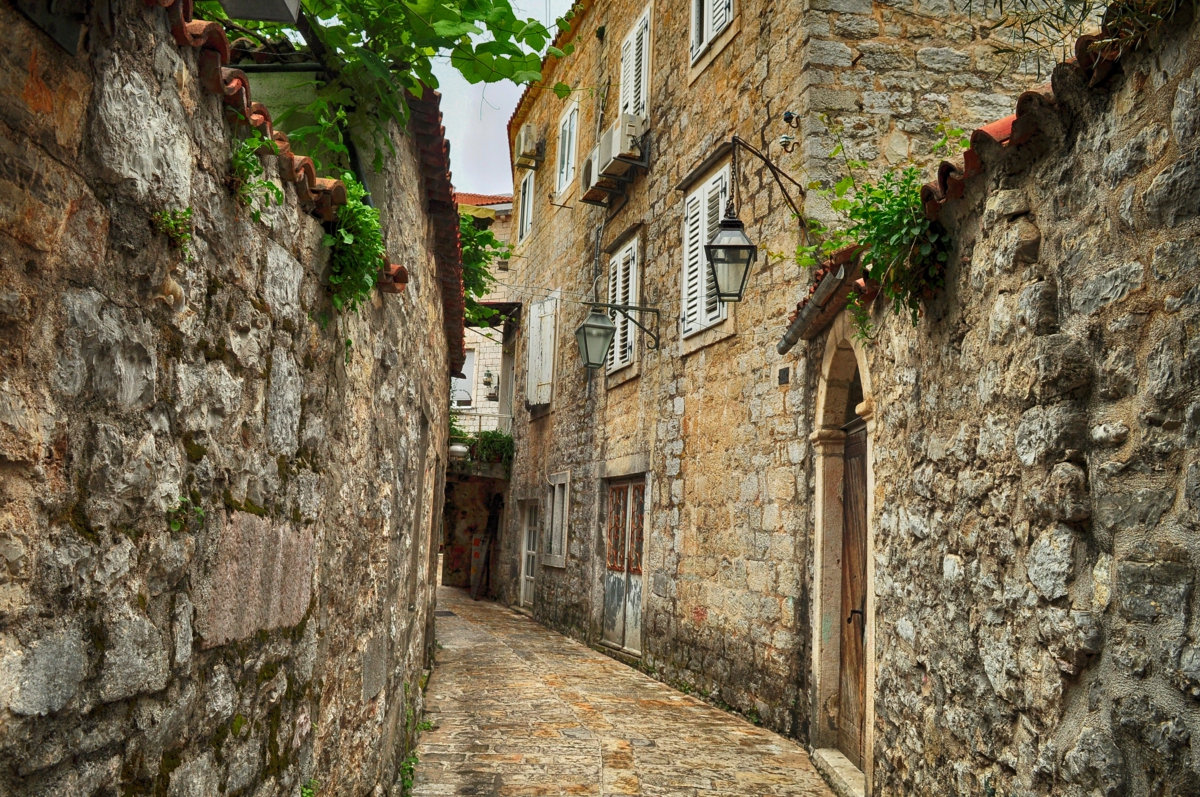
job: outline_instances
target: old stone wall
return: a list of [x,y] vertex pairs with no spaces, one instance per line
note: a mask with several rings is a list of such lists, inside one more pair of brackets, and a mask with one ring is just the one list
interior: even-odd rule
[[[176,44],[162,7],[122,0],[97,4],[80,53],[71,57],[8,4],[0,9],[0,535],[0,793],[16,795],[166,794],[293,795],[312,778],[330,795],[392,794],[421,709],[421,686],[432,643],[433,533],[441,514],[449,359],[416,143],[395,132],[398,154],[369,182],[382,212],[389,257],[409,269],[407,291],[374,298],[358,315],[337,315],[328,302],[323,230],[269,155],[262,162],[286,198],[255,221],[225,189],[233,131],[220,98],[200,85],[200,50]],[[153,212],[192,207],[196,232],[187,258],[151,226]]]
[[[880,168],[912,158],[925,164],[942,118],[969,129],[1010,113],[1020,90],[1033,84],[1036,75],[999,69],[984,20],[941,4],[897,5],[856,0],[813,0],[805,3],[735,2],[729,27],[694,64],[689,53],[691,4],[685,0],[620,1],[587,7],[570,35],[581,42],[575,56],[547,65],[547,79],[582,87],[564,102],[545,92],[530,93],[515,114],[509,133],[530,121],[547,145],[535,182],[532,230],[513,258],[514,296],[528,303],[560,290],[555,398],[548,415],[536,419],[516,409],[514,425],[518,446],[512,500],[545,500],[547,474],[570,470],[572,508],[566,569],[539,567],[534,615],[554,627],[595,643],[600,638],[605,564],[605,479],[642,472],[648,476],[642,663],[646,669],[786,732],[806,736],[808,707],[804,695],[810,656],[811,510],[809,354],[801,349],[780,357],[773,348],[787,324],[786,312],[808,289],[812,277],[788,257],[800,240],[789,206],[761,162],[741,156],[740,215],[761,254],[743,302],[729,306],[729,319],[686,340],[681,334],[683,193],[678,186],[736,133],[767,152],[802,183],[834,175],[833,140],[819,113],[844,129],[852,154]],[[553,199],[559,120],[573,101],[580,104],[578,164],[596,143],[598,113],[610,124],[617,107],[621,42],[647,7],[650,11],[650,167],[608,211],[579,203],[579,178]],[[641,249],[639,300],[660,309],[661,349],[647,350],[638,334],[634,364],[611,375],[582,370],[573,337],[597,278],[603,301],[611,251],[635,236]],[[519,513],[509,512],[504,541],[509,584],[504,599],[516,603],[522,534]],[[517,341],[517,406],[524,394],[526,338]],[[790,155],[774,144],[785,132],[801,139]],[[799,131],[781,120],[788,109],[801,115]],[[804,208],[821,216],[824,202],[814,196]]]
[[1170,37],[1148,51],[1126,56],[1116,74],[1093,88],[1075,64],[1054,71],[1052,97],[1024,102],[1008,146],[978,142],[984,173],[966,182],[967,194],[940,211],[958,246],[946,289],[917,327],[877,306],[877,340],[863,350],[874,386],[875,590],[877,601],[876,794],[1181,795],[1200,791],[1194,735],[1199,730],[1196,589],[1197,455],[1197,298],[1200,171],[1196,164],[1200,26],[1186,15]]

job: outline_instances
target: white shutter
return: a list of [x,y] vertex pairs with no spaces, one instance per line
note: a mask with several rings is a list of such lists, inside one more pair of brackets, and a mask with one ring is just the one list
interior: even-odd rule
[[[719,225],[728,196],[728,170],[723,170],[710,180],[707,185],[704,205],[705,219],[703,240],[706,245],[718,231]],[[709,326],[726,318],[726,308],[717,298],[716,284],[706,258],[701,255],[704,277],[704,304],[702,314],[704,326]]]
[[540,321],[540,340],[539,347],[541,351],[539,376],[537,387],[538,391],[536,404],[550,404],[552,397],[552,392],[556,354],[556,317],[558,300],[554,296],[543,300],[543,309]]
[[[636,305],[638,301],[637,279],[637,265],[638,259],[636,237],[610,261],[609,290],[609,304]],[[636,338],[636,327],[628,316],[612,311],[613,318],[616,328],[613,343],[609,350],[607,365],[608,372],[612,372],[632,363]]]
[[635,78],[634,57],[633,51],[634,47],[632,37],[627,37],[622,44],[621,51],[620,92],[620,109],[622,113],[631,113],[631,108],[634,98],[634,82]]
[[568,158],[569,134],[569,117],[563,120],[560,126],[558,146],[558,159],[557,182],[556,191],[560,193],[567,184],[567,177],[566,177]]
[[697,331],[704,325],[701,313],[702,303],[702,287],[704,283],[704,264],[703,246],[706,242],[703,238],[703,189],[688,196],[685,205],[683,237],[684,264],[681,277],[682,289],[682,333],[685,337]]
[[546,523],[544,545],[545,555],[543,565],[554,567],[565,567],[569,519],[570,471],[558,472],[548,476]]
[[731,17],[731,4],[732,0],[708,0],[711,4],[711,22],[707,38],[710,41],[718,36],[725,28],[729,24]]
[[544,311],[545,302],[534,302],[529,304],[526,320],[527,354],[526,385],[526,399],[528,404],[533,405],[538,404],[538,382],[542,370],[541,363],[542,359],[541,342],[541,318]]
[[634,96],[631,113],[643,117],[647,117],[648,71],[649,47],[649,17],[647,13],[639,22],[635,31],[635,41],[633,51],[635,73],[634,78]]

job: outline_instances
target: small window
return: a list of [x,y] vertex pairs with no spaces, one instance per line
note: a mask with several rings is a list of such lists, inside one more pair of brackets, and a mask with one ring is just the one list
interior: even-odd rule
[[620,104],[621,112],[647,118],[647,107],[649,88],[649,10],[647,10],[627,36],[622,45],[621,51],[620,90]]
[[691,59],[694,63],[709,47],[712,43],[729,25],[733,17],[732,0],[692,0],[692,26]]
[[[612,304],[633,305],[638,304],[638,240],[636,236],[627,244],[610,260],[608,301]],[[608,355],[607,372],[612,373],[633,363],[637,328],[628,316],[612,311],[613,320],[617,327]]]
[[566,567],[566,551],[569,517],[569,471],[550,474],[547,498],[548,511],[545,545],[544,565],[552,567]]
[[474,377],[475,351],[468,349],[465,353],[465,360],[462,368],[463,378],[452,378],[451,385],[451,400],[454,406],[465,407],[473,406],[474,392]]
[[573,105],[564,116],[560,123],[559,131],[557,181],[556,191],[560,194],[571,184],[575,176],[575,168],[579,109],[577,105]]
[[703,248],[717,231],[728,196],[730,171],[727,165],[713,176],[703,181],[685,200],[683,237],[684,241],[682,285],[682,335],[686,337],[718,324],[727,318],[727,307],[717,299],[716,286]]
[[519,202],[520,203],[518,225],[518,242],[525,240],[531,231],[532,223],[534,191],[534,181],[535,173],[528,170],[520,185]]

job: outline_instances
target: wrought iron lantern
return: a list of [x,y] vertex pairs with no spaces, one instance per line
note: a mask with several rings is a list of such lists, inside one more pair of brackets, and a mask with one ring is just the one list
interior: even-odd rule
[[576,339],[585,369],[598,369],[604,366],[617,329],[616,325],[607,313],[601,312],[598,307],[593,307],[589,314],[576,330]]
[[737,215],[731,200],[726,207],[726,217],[721,220],[718,230],[704,248],[716,288],[717,298],[722,302],[738,302],[743,298],[750,270],[757,257],[757,246],[750,241],[745,232],[743,224]]
[[232,19],[279,22],[295,24],[298,20],[300,5],[300,0],[220,0],[221,5],[227,15]]

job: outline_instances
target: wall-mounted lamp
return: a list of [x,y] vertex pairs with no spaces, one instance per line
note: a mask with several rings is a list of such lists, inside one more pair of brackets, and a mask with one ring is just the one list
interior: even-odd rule
[[651,338],[646,343],[647,349],[658,349],[660,341],[658,335],[640,323],[630,312],[650,312],[657,318],[660,311],[656,308],[643,306],[591,303],[592,308],[589,314],[576,330],[576,340],[584,367],[593,370],[604,367],[617,328],[609,313],[601,312],[601,309],[613,310],[623,315]]
[[750,269],[757,257],[757,246],[750,241],[738,216],[736,199],[740,199],[737,152],[740,148],[754,155],[762,161],[775,178],[785,199],[800,221],[801,233],[806,243],[808,242],[807,225],[801,212],[789,194],[784,184],[785,179],[796,187],[803,197],[804,191],[798,182],[784,172],[765,155],[739,137],[732,137],[731,177],[733,188],[726,206],[726,214],[717,231],[705,246],[705,252],[717,290],[718,299],[722,302],[742,301]]

